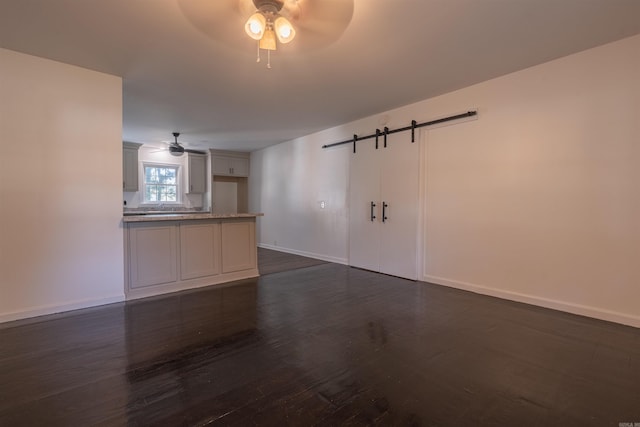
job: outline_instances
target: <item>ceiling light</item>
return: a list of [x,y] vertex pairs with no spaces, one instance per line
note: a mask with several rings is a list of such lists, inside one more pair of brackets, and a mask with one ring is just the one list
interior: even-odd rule
[[276,33],[280,42],[284,44],[288,43],[293,40],[296,34],[295,30],[290,22],[284,17],[281,16],[276,19],[274,24]]
[[252,0],[257,9],[255,13],[249,17],[245,25],[245,32],[253,39],[258,41],[257,62],[260,62],[260,49],[266,50],[268,58],[267,68],[271,68],[270,61],[270,52],[277,50],[277,41],[284,44],[290,42],[295,38],[296,32],[289,20],[279,14],[284,4],[284,0]]
[[248,35],[255,40],[260,40],[263,36],[264,32],[266,28],[266,20],[264,16],[260,13],[255,13],[250,17],[245,26],[245,30]]
[[277,46],[276,43],[276,35],[274,31],[271,27],[268,27],[264,33],[264,35],[259,42],[259,48],[264,50],[271,51],[275,51]]

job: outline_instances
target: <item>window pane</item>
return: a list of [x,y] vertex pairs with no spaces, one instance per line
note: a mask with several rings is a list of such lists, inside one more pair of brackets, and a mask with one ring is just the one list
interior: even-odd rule
[[159,185],[158,188],[158,196],[160,201],[177,201],[177,195],[176,186],[164,185]]
[[145,202],[178,202],[178,182],[177,175],[178,167],[164,166],[144,166],[144,173],[145,182],[144,199]]
[[177,201],[176,186],[167,186],[167,200],[170,201]]
[[158,201],[158,190],[156,185],[148,185],[146,188],[146,195],[145,200],[148,201]]
[[145,167],[145,182],[148,183],[156,183],[159,181],[158,176],[158,172],[157,168],[153,167]]
[[167,168],[161,168],[159,169],[160,173],[160,182],[164,184],[176,184],[176,173],[175,169]]

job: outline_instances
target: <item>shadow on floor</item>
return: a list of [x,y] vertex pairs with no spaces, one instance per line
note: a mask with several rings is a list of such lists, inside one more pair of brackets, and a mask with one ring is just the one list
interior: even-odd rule
[[300,256],[278,251],[261,248],[258,248],[258,268],[261,275],[265,275],[314,266],[328,263],[326,261]]

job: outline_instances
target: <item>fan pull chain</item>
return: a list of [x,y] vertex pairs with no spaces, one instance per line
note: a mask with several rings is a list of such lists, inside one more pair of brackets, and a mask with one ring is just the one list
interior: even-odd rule
[[270,50],[267,50],[268,58],[267,68],[270,69],[271,69],[270,58]]
[[257,57],[256,62],[259,63],[261,61],[260,56],[260,43],[258,40],[257,45]]

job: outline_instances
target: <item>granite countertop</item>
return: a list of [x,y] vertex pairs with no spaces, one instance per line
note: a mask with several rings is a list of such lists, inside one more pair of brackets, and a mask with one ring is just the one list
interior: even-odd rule
[[204,213],[183,213],[161,214],[127,215],[123,217],[123,222],[127,223],[132,222],[142,222],[165,221],[188,220],[222,219],[245,218],[253,218],[265,215],[262,213],[232,213],[226,214]]

